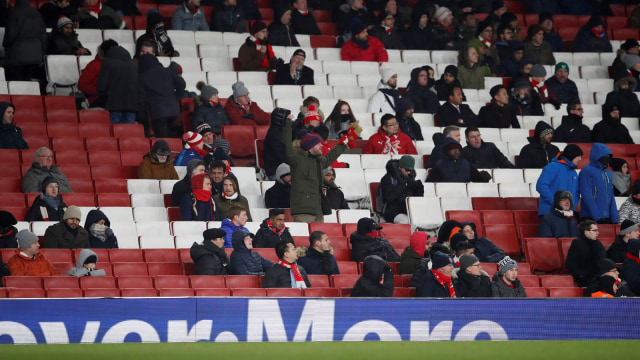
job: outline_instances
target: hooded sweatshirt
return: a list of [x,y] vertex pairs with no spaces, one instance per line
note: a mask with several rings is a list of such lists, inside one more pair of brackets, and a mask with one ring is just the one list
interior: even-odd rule
[[385,260],[376,255],[366,256],[364,260],[363,269],[363,273],[359,279],[356,282],[349,297],[392,297],[394,288],[394,279],[391,267],[387,264]]
[[622,124],[620,118],[616,119],[611,116],[610,114],[616,106],[610,103],[605,103],[602,107],[602,114],[603,120],[595,124],[592,131],[593,138],[593,142],[608,143],[633,144],[633,141],[626,126]]
[[16,127],[13,122],[8,124],[4,124],[2,123],[6,110],[10,107],[12,107],[15,113],[15,106],[7,102],[0,102],[0,149],[16,149],[20,150],[29,148],[26,142],[23,137],[22,131],[20,127]]
[[244,243],[244,239],[236,239],[232,241],[233,247],[233,251],[230,258],[231,264],[231,272],[235,275],[264,275],[265,270],[274,265],[270,260],[266,259],[256,252],[254,252],[250,249],[248,249]]
[[403,97],[409,99],[413,103],[415,113],[429,113],[433,114],[436,113],[439,106],[438,97],[431,87],[436,83],[430,79],[426,86],[419,86],[418,77],[421,71],[426,70],[426,67],[419,67],[421,68],[416,68],[411,71],[411,78],[409,83],[407,86],[405,94]]
[[522,148],[519,157],[519,166],[522,168],[543,168],[553,160],[559,151],[558,147],[550,143],[543,146],[540,142],[540,135],[544,130],[553,128],[549,124],[543,121],[539,121],[536,125],[534,135],[526,139],[530,142]]
[[99,72],[97,87],[98,96],[106,96],[106,109],[112,112],[136,112],[138,108],[138,76],[137,65],[132,59],[128,51],[121,46],[114,46],[108,50]]
[[[93,248],[118,248],[118,244],[117,239],[113,231],[110,227],[110,220],[102,211],[93,209],[87,215],[84,227],[89,233],[90,247]],[[101,220],[105,220],[105,223],[102,227],[95,223]]]
[[[580,195],[578,179],[578,175],[576,170],[577,166],[567,159],[561,151],[552,161],[551,163],[544,167],[540,176],[536,184],[536,190],[540,195],[538,216],[546,215],[555,203],[554,197],[557,190],[563,190],[571,192],[573,199],[573,203],[576,207],[579,202]],[[574,206],[571,210],[575,210]]]
[[605,166],[598,161],[601,157],[613,155],[606,145],[599,143],[593,143],[589,157],[590,163],[581,170],[579,177],[579,187],[582,198],[580,214],[582,218],[587,217],[597,220],[608,218],[614,223],[618,223],[618,212],[615,201],[613,189],[612,175],[607,166]]
[[85,268],[84,265],[86,263],[93,263],[97,265],[98,259],[97,254],[93,251],[89,249],[82,249],[79,254],[77,262],[75,267],[71,268],[68,273],[69,276],[75,276],[79,278],[85,276],[106,276],[106,270]]
[[187,164],[187,169],[185,177],[174,185],[172,192],[172,206],[179,206],[181,201],[184,196],[191,193],[191,175],[193,171],[198,165],[202,160],[193,159],[195,160],[190,160]]

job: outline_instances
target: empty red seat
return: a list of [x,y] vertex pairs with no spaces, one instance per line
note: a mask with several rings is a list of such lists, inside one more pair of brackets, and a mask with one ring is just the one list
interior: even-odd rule
[[387,239],[401,239],[406,240],[405,246],[409,246],[409,238],[411,235],[411,224],[400,224],[386,223],[382,223],[379,225],[383,227],[382,231]]
[[[24,221],[25,219],[26,214],[28,210],[28,207],[3,207],[3,210],[7,211],[14,215],[17,221]],[[1,166],[0,169],[2,168]]]
[[484,270],[488,274],[490,278],[494,275],[494,273],[498,271],[498,265],[495,263],[488,263],[484,262],[480,264],[482,270]]
[[555,287],[575,287],[574,280],[572,276],[564,275],[540,275],[540,282],[542,287],[550,288]]
[[512,211],[515,224],[517,225],[524,224],[538,224],[540,220],[536,210],[515,210]]
[[[259,254],[263,257],[273,262],[277,262],[278,260],[277,256],[274,249],[272,248],[257,248],[253,249],[253,251],[258,253]],[[305,245],[308,246],[308,245],[309,244]]]
[[124,151],[120,152],[120,161],[122,165],[124,165],[139,166],[143,159],[143,156],[147,154],[149,152],[147,152],[139,150],[137,151]]
[[20,163],[20,151],[16,149],[0,149],[0,165],[6,164],[10,164],[19,165]]
[[226,277],[226,288],[260,288],[259,278],[254,275],[230,275]]
[[8,298],[45,298],[45,293],[43,289],[29,288],[9,288],[8,291]]
[[134,288],[138,289],[145,288],[154,288],[154,280],[152,276],[139,275],[137,276],[118,276],[117,279],[118,288],[122,289],[129,288]]
[[317,22],[318,28],[319,28],[322,35],[334,36],[338,35],[337,25],[335,23],[329,22]]
[[98,207],[131,207],[130,197],[129,194],[123,193],[101,193],[96,194],[97,202]]
[[68,164],[75,164],[84,165],[84,166],[88,165],[87,156],[87,151],[69,150],[57,150],[55,154],[56,164],[63,167]]
[[[45,249],[41,252],[52,262],[67,262],[72,263],[71,250],[67,249],[62,249],[53,248],[49,249]],[[65,194],[66,196],[71,194]]]
[[392,297],[397,298],[410,297],[410,289],[408,288],[394,287],[394,289]]
[[329,278],[328,276],[324,275],[308,275],[308,278],[312,286],[312,287],[316,288],[320,287],[330,287]]
[[266,289],[256,288],[231,288],[231,292],[232,296],[256,297],[263,297],[267,295],[266,293]]
[[538,198],[532,197],[512,197],[510,198],[504,198],[507,210],[533,210],[538,211]]
[[529,288],[525,288],[526,294],[527,292],[527,297],[531,298],[542,297],[548,297],[548,292],[546,288],[538,287],[531,287]]
[[231,296],[231,289],[223,288],[199,288],[195,289],[195,296],[207,296],[216,297]]
[[158,296],[163,297],[183,297],[194,296],[194,290],[189,288],[162,288],[158,289]]
[[333,254],[336,259],[336,261],[347,261],[351,260],[351,251],[347,247],[343,248],[335,248],[334,246],[334,254]]
[[88,153],[89,161],[90,165],[108,165],[121,166],[120,154],[115,151],[93,151]]
[[346,274],[344,275],[332,275],[331,278],[331,282],[334,288],[352,288],[357,280],[358,280],[360,276],[359,275],[351,274]]
[[118,145],[118,141],[116,138],[108,137],[94,137],[87,139],[86,143],[86,147],[87,151],[91,152],[96,151],[119,151]]
[[[84,139],[76,134],[78,133],[70,135],[68,134],[61,134],[51,139],[52,146],[54,151],[63,150],[69,150],[86,151]],[[65,171],[66,174],[66,168]]]
[[67,112],[71,111],[76,112],[76,107],[75,98],[72,96],[48,96],[43,96],[44,104],[44,108],[47,113],[52,112],[50,113],[63,112]]
[[324,298],[331,297],[340,297],[341,293],[339,289],[333,288],[308,288],[303,290],[303,295],[306,297],[320,297]]
[[116,281],[115,277],[87,276],[79,278],[80,282],[80,288],[84,289],[111,288],[116,288]]
[[78,121],[77,112],[74,107],[74,110],[57,110],[52,112],[45,110],[45,114],[47,119],[47,124],[61,124],[73,127],[76,132],[77,128]]
[[144,258],[146,262],[179,262],[178,253],[176,249],[144,249]]
[[326,48],[335,48],[336,46],[336,38],[335,36],[327,35],[311,35],[310,38],[310,43],[313,48],[319,48],[317,47]]
[[10,287],[21,288],[29,288],[42,289],[42,278],[39,276],[6,276],[2,278],[4,286],[8,288]]
[[159,275],[154,277],[154,284],[157,289],[166,288],[190,288],[189,279],[187,276],[179,275]]
[[358,263],[351,261],[337,261],[338,267],[340,271],[340,274],[359,274],[358,265]]
[[535,275],[522,275],[518,274],[518,278],[525,289],[528,289],[532,287],[540,287],[540,284],[539,277]]
[[225,276],[197,275],[191,275],[190,278],[190,288],[226,288],[225,281]]
[[553,272],[560,271],[563,267],[563,263],[558,246],[558,241],[554,238],[524,238],[525,250],[525,256],[533,271]]
[[572,287],[553,287],[551,288],[547,288],[549,293],[549,297],[563,297],[567,298],[578,297],[584,297],[584,289],[580,288]]
[[[3,189],[3,191],[12,193],[21,192],[21,179],[19,178],[1,178],[0,176],[0,189]],[[3,207],[8,206],[12,206],[10,205],[4,205],[3,203]],[[26,204],[29,205],[31,204]]]
[[147,264],[142,262],[121,262],[117,263],[112,261],[112,265],[113,271],[114,276],[139,275],[149,275],[148,271]]
[[155,263],[148,263],[148,269],[149,275],[183,275],[183,268],[181,263],[153,262]]
[[255,156],[255,149],[254,145],[255,135],[253,126],[243,125],[227,125],[221,127],[221,137],[228,141],[233,149],[232,154],[232,158],[251,158]]
[[511,224],[483,224],[485,236],[493,242],[497,246],[504,250],[507,255],[517,258],[521,253],[515,225]]
[[572,242],[573,242],[574,238],[559,238],[558,241],[560,249],[560,253],[562,258],[562,263],[565,264],[568,253],[569,250]]
[[112,124],[112,130],[113,136],[120,139],[132,137],[133,138],[146,139],[144,133],[144,129],[143,125],[139,124]]
[[618,40],[623,41],[628,38],[632,38],[636,39],[640,37],[640,32],[638,29],[624,28],[620,28],[616,29],[612,29],[611,31],[612,35],[612,40]]
[[[16,164],[6,164],[2,166],[0,166],[0,177],[5,178],[21,179],[22,178],[21,171],[21,166]],[[25,171],[25,174],[28,169],[29,165]]]
[[69,164],[71,165],[66,165],[63,170],[64,170],[65,175],[69,178],[81,178],[90,179],[91,177],[91,172],[89,166],[83,165],[73,164]]
[[148,288],[125,288],[120,290],[121,292],[121,296],[124,297],[154,297],[158,296],[157,290],[156,289]]
[[110,249],[109,252],[110,261],[113,263],[120,262],[138,262],[142,263],[144,260],[143,255],[143,251],[140,249]]
[[109,123],[82,123],[77,125],[79,135],[88,139],[95,137],[102,137],[110,135],[111,128]]
[[267,133],[269,128],[269,126],[254,126],[255,138],[258,139],[265,139]]
[[506,202],[506,198],[488,197],[475,197],[471,198],[473,210],[507,210]]
[[68,178],[71,188],[75,191],[73,192],[84,193],[95,193],[94,185],[93,184],[93,180],[85,178]]
[[68,193],[63,196],[67,205],[73,205],[85,207],[95,207],[96,205],[95,197],[94,193],[79,193],[73,192],[75,193]]
[[121,296],[120,291],[119,289],[115,288],[87,288],[89,289],[84,289],[84,297],[119,297]]
[[298,297],[302,296],[302,292],[301,289],[293,288],[268,288],[270,289],[266,289],[266,292],[267,296],[274,297]]
[[121,193],[128,194],[127,181],[126,179],[94,179],[95,193]]
[[[105,110],[78,110],[78,116],[80,123],[79,125],[81,126],[85,124],[96,125],[106,125],[110,127],[110,118],[109,111]],[[110,129],[106,132],[102,132],[103,128],[99,126],[100,132],[94,131],[92,135],[108,136],[111,132]]]
[[79,288],[51,288],[46,290],[46,298],[78,298],[83,297],[83,290]]
[[36,95],[12,95],[10,101],[18,110],[15,115],[15,120],[19,122],[24,121],[44,123],[44,109],[42,96]]
[[139,138],[129,137],[124,138],[118,138],[119,147],[121,151],[137,151],[141,152],[146,153],[150,151],[150,146],[149,141],[146,137]]
[[481,214],[482,224],[514,224],[513,214],[511,210],[482,210]]
[[18,193],[0,192],[0,197],[2,200],[2,206],[15,207],[21,207],[30,206],[30,204],[27,204],[25,196],[22,192]]
[[309,223],[309,233],[312,233],[314,231],[321,231],[327,234],[329,238],[333,238],[335,236],[344,236],[342,224],[338,223]]
[[108,165],[92,165],[91,168],[91,175],[93,179],[111,178],[114,179],[125,179],[129,178],[126,171],[122,166]]

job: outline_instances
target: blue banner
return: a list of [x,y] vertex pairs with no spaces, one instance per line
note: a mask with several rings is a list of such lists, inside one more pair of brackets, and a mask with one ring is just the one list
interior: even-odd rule
[[0,343],[36,344],[41,343],[193,342],[198,341],[232,342],[293,341],[426,341],[533,340],[640,339],[640,299],[524,299],[520,300],[353,299],[275,298],[230,298],[80,299],[0,299]]

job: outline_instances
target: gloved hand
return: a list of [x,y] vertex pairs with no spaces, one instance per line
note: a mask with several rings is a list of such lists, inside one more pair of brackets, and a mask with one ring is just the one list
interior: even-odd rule
[[112,229],[108,227],[105,231],[105,235],[107,235],[107,237],[111,237],[114,233]]
[[271,114],[271,122],[272,126],[281,127],[283,127],[285,123],[286,118],[288,117],[291,112],[290,110],[283,108],[277,107],[279,108],[274,109]]
[[549,99],[549,103],[553,105],[556,110],[559,110],[561,107],[561,103],[556,100]]
[[243,114],[242,118],[246,118],[249,119],[254,120],[254,114],[252,113],[248,113],[244,115]]

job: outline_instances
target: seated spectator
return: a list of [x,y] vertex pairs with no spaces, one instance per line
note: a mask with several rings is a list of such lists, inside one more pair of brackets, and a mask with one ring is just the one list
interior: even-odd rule
[[[270,260],[266,259],[256,252],[253,252],[252,239],[255,236],[243,227],[242,229],[236,230],[231,234],[227,233],[226,238],[230,238],[233,245],[233,251],[230,256],[231,266],[231,273],[234,275],[264,275],[266,270],[270,268],[274,265]],[[228,242],[225,239],[225,244]]]
[[618,107],[610,103],[605,103],[602,107],[602,114],[603,120],[595,124],[592,131],[593,142],[605,143],[628,144],[634,144],[633,140],[630,135],[629,131],[625,125],[621,123],[620,111]]
[[89,249],[82,249],[78,255],[76,266],[71,268],[68,272],[68,276],[75,276],[79,278],[86,276],[106,276],[105,270],[100,269],[96,269],[97,264],[98,260],[98,255],[93,251]]
[[349,103],[343,100],[338,100],[331,113],[325,120],[324,125],[328,128],[329,132],[328,139],[333,140],[338,140],[342,136],[346,134],[349,128],[356,120]]
[[247,23],[241,7],[237,5],[237,0],[223,0],[216,6],[214,8],[211,25],[211,31],[222,32],[227,32],[244,33],[247,28]]
[[[455,31],[459,38],[465,43],[472,39],[476,38],[477,26],[479,20],[475,17],[474,8],[464,9],[457,19],[459,24]],[[434,48],[432,46],[427,49]],[[424,11],[426,12],[426,8]]]
[[277,64],[283,60],[276,57],[271,46],[267,41],[268,33],[267,27],[265,23],[261,21],[256,21],[251,26],[251,36],[248,37],[238,50],[238,56],[240,64],[240,69],[243,71],[269,71],[275,69]]
[[632,191],[631,184],[631,177],[629,167],[627,161],[621,158],[611,158],[610,164],[613,180],[613,188],[615,197],[622,196],[626,196],[630,195]]
[[455,37],[453,26],[453,16],[451,10],[448,8],[440,5],[433,14],[433,20],[431,30],[431,35],[435,44],[434,50],[459,50],[462,46],[462,42]]
[[98,82],[99,72],[108,50],[119,44],[113,39],[106,40],[98,46],[96,57],[90,62],[89,62],[81,72],[78,82],[78,89],[84,93],[89,102],[89,107],[103,107],[106,105],[105,98],[98,98],[97,84]]
[[339,275],[340,273],[335,257],[332,254],[331,242],[328,236],[323,231],[313,231],[309,237],[310,246],[306,250],[306,254],[298,258],[298,264],[306,270],[307,274],[314,275],[325,275],[329,276],[334,275]]
[[41,147],[35,151],[33,163],[27,172],[23,177],[21,183],[23,193],[34,193],[41,192],[43,188],[44,180],[49,177],[54,177],[58,183],[60,193],[71,193],[72,191],[68,179],[57,166],[53,164],[53,153],[48,147]]
[[172,16],[172,29],[175,30],[202,31],[210,31],[203,11],[200,7],[201,0],[184,0],[183,4],[175,10]]
[[477,125],[478,119],[476,115],[467,104],[463,104],[463,98],[462,89],[457,86],[450,86],[447,102],[443,103],[438,109],[437,113],[435,115],[439,126],[444,126],[455,125],[463,127]]
[[600,224],[613,224],[618,223],[618,213],[614,197],[612,173],[608,170],[612,153],[606,145],[599,143],[594,143],[589,154],[589,159],[590,163],[581,170],[579,177],[579,187],[582,198],[580,214],[582,219],[588,218],[596,221]]
[[359,262],[363,261],[366,256],[373,255],[377,255],[389,262],[396,262],[400,260],[400,257],[388,241],[380,231],[383,227],[370,218],[361,218],[358,222],[356,231],[350,235],[350,242],[352,246],[351,257],[353,261]]
[[276,74],[274,82],[274,85],[314,85],[314,70],[304,65],[306,54],[301,48],[294,51],[294,52],[288,64],[280,63],[276,66]]
[[472,222],[460,223],[461,232],[467,237],[468,241],[474,248],[474,255],[482,262],[486,262],[497,263],[506,256],[505,252],[486,237],[478,237],[476,229],[476,225]]
[[568,191],[559,190],[555,192],[554,199],[554,204],[550,211],[543,216],[538,226],[538,237],[559,238],[578,237],[578,223],[573,211],[575,207],[572,194]]
[[628,244],[631,239],[636,239],[640,238],[640,230],[637,223],[631,220],[625,220],[621,222],[620,230],[620,234],[616,236],[614,241],[608,248],[606,252],[606,257],[612,260],[616,263],[622,263],[626,257],[628,250]]
[[[597,264],[598,271],[597,276],[586,286],[584,297],[590,297],[594,293],[598,291],[599,279],[606,276],[613,278],[619,286],[618,290],[615,294],[616,297],[626,296],[631,297],[635,296],[626,284],[622,284],[623,280],[620,276],[620,272],[615,262],[607,257],[599,260]],[[624,257],[626,258],[626,251],[625,249]]]
[[474,126],[470,126],[465,129],[465,136],[467,144],[461,151],[461,156],[469,162],[469,163],[477,168],[493,169],[494,168],[513,168],[515,167],[492,142],[485,142],[481,137],[480,130]]
[[223,181],[225,176],[232,174],[230,171],[230,166],[226,160],[216,160],[211,163],[210,167],[212,180],[212,191],[213,195],[215,195],[223,193]]
[[278,166],[276,173],[276,181],[274,185],[266,191],[264,197],[266,208],[290,208],[291,175],[289,164],[283,163]]
[[450,125],[445,127],[442,133],[434,133],[432,137],[435,146],[431,153],[430,157],[425,166],[425,168],[433,168],[438,161],[445,155],[445,143],[447,138],[451,138],[460,143],[461,136],[460,135],[460,128],[455,125]]
[[71,21],[79,23],[79,28],[86,29],[125,29],[126,25],[119,15],[110,7],[101,3],[100,0],[84,0],[83,6],[78,7],[78,11],[74,14],[70,15]]
[[56,248],[65,249],[86,248],[90,248],[89,235],[86,229],[80,226],[81,212],[80,208],[72,205],[67,208],[61,221],[56,224],[49,226],[46,230],[42,242],[42,246],[45,248]]
[[481,108],[478,116],[479,126],[493,128],[520,128],[520,125],[512,107],[509,104],[509,96],[506,88],[502,85],[496,85],[491,88],[490,93],[492,98],[490,103]]
[[510,44],[508,53],[505,57],[501,59],[499,70],[499,73],[504,77],[515,77],[520,75],[521,69],[525,62],[530,60],[524,58],[524,43],[517,40],[513,40]]
[[216,152],[215,151],[215,147],[213,145],[214,140],[217,136],[212,129],[207,123],[203,123],[194,130],[201,135],[203,139],[204,149],[208,151],[207,160],[209,160],[209,157],[213,157],[212,153]]
[[[628,284],[630,289],[636,296],[640,296],[640,239],[631,239],[628,243],[628,250],[627,255],[623,262],[622,271]],[[8,262],[9,268],[11,269],[11,261]],[[16,275],[12,270],[12,275]]]
[[529,81],[531,86],[532,94],[535,93],[537,97],[539,97],[541,104],[551,103],[558,111],[560,108],[560,103],[557,98],[555,94],[551,89],[546,86],[544,82],[547,74],[545,69],[542,65],[538,64],[534,64],[530,71]]
[[282,241],[294,243],[293,239],[289,231],[289,228],[285,226],[285,214],[283,209],[277,208],[269,209],[269,217],[262,222],[259,229],[256,233],[253,239],[253,248],[274,248],[278,243]]
[[14,249],[18,247],[16,237],[18,230],[15,226],[17,223],[17,221],[13,214],[7,211],[0,210],[0,248],[14,248]]
[[429,113],[434,114],[437,110],[439,105],[437,96],[433,87],[435,83],[432,76],[428,73],[433,73],[433,69],[428,66],[422,66],[424,67],[414,68],[411,72],[411,79],[407,85],[405,93],[403,97],[411,101],[414,106],[414,111],[418,113]]
[[292,3],[291,26],[296,34],[321,35],[321,32],[317,25],[316,21],[312,13],[314,12],[308,7],[307,0],[293,0]]
[[456,295],[458,297],[492,297],[491,281],[488,275],[480,266],[480,262],[477,257],[471,254],[464,254],[459,258],[460,267],[457,269],[453,269],[451,276]]
[[468,241],[467,237],[463,234],[458,232],[451,236],[448,244],[452,252],[453,253],[449,255],[452,261],[454,268],[459,268],[460,266],[459,258],[466,254],[474,254],[475,249],[473,245]]
[[173,163],[174,161],[171,155],[171,151],[168,144],[165,140],[159,140],[155,142],[151,151],[143,156],[143,160],[138,168],[139,178],[142,179],[155,179],[159,180],[168,179],[176,180],[179,179]]
[[296,247],[291,243],[285,242],[277,243],[275,250],[279,260],[273,266],[266,269],[263,281],[263,288],[294,288],[303,289],[311,287],[307,274],[304,268],[297,264],[298,255]]
[[371,113],[377,112],[390,113],[395,114],[396,104],[400,96],[399,91],[396,89],[397,85],[397,74],[395,70],[387,67],[381,67],[380,70],[381,80],[377,86],[377,90],[369,99],[369,103],[368,108]]
[[451,138],[446,138],[444,142],[444,156],[436,162],[426,178],[426,182],[487,182],[492,178],[485,170],[479,172],[477,168],[469,163],[466,159],[460,157],[462,148],[458,142]]
[[459,52],[458,59],[458,78],[463,88],[484,89],[484,77],[486,74],[484,67],[479,65],[479,56],[476,50],[473,46],[467,46]]
[[614,90],[608,93],[605,102],[605,104],[616,106],[620,111],[620,117],[640,117],[640,103],[634,91],[637,86],[637,81],[635,77],[629,75],[629,73],[625,68],[621,73],[617,73],[614,84]]
[[640,223],[640,179],[635,179],[632,189],[631,194],[623,203],[620,207],[619,214],[619,221],[622,222],[625,220],[630,220],[636,223]]
[[597,266],[597,262],[606,257],[605,250],[602,244],[598,239],[599,234],[598,225],[595,221],[587,219],[580,222],[580,234],[577,238],[573,240],[569,249],[565,263],[567,271],[571,274],[579,287],[584,287],[596,276],[598,271]]
[[596,290],[598,291],[592,293],[590,297],[597,298],[613,298],[618,291],[618,287],[616,279],[610,276],[603,276],[598,279]]
[[557,100],[561,103],[580,102],[577,86],[569,77],[569,66],[564,62],[558,62],[555,67],[555,72],[554,76],[544,81],[544,85],[552,92],[556,95]]
[[415,120],[413,116],[414,112],[414,107],[413,103],[409,100],[405,98],[399,98],[396,107],[396,115],[401,131],[411,138],[411,140],[416,140],[420,141],[424,140],[421,129],[420,124]]
[[557,191],[568,191],[576,201],[569,210],[575,210],[580,198],[580,193],[578,180],[577,167],[582,158],[583,152],[576,144],[569,144],[564,148],[563,152],[558,153],[554,159],[547,165],[543,169],[536,183],[536,190],[540,195],[538,216],[544,216],[557,205],[557,200],[555,197]]
[[231,125],[270,125],[270,115],[262,110],[257,103],[252,101],[249,96],[249,91],[245,86],[243,82],[239,81],[232,85],[233,94],[228,99],[224,107]]
[[429,256],[430,252],[431,244],[429,241],[429,236],[426,232],[420,231],[414,231],[410,237],[410,246],[405,248],[401,255],[399,271],[399,275],[408,274],[414,275],[419,268],[421,263],[428,263],[430,260]]
[[136,49],[134,57],[137,59],[140,55],[142,46],[147,42],[153,43],[155,47],[154,51],[157,56],[166,56],[175,57],[179,56],[179,52],[175,50],[171,40],[168,36],[164,18],[159,12],[149,12],[147,15],[147,25],[146,32],[136,39]]
[[220,229],[212,228],[204,231],[203,234],[204,239],[201,245],[196,242],[194,242],[190,249],[190,255],[195,265],[194,270],[194,275],[219,275],[223,276],[231,274],[230,267],[230,261],[225,250],[225,240],[226,232]]
[[499,69],[499,64],[505,59],[509,58],[512,55],[511,44],[514,38],[514,30],[509,24],[501,23],[497,29],[497,38],[494,45],[496,49],[498,56],[499,62],[495,65],[498,65],[495,70],[498,74],[500,73]]
[[[449,97],[450,92],[450,88],[456,86],[462,89],[462,85],[458,79],[458,70],[457,66],[453,65],[447,65],[444,72],[439,80],[435,81],[434,88],[437,94],[438,101],[447,101]],[[463,91],[463,101],[467,100]]]
[[556,128],[553,135],[552,141],[555,142],[584,143],[588,143],[592,142],[591,129],[582,123],[584,110],[582,104],[578,101],[570,101],[567,105],[567,111],[568,115],[563,116],[562,119],[561,125]]
[[394,289],[394,277],[391,268],[384,259],[376,255],[370,255],[365,258],[363,264],[363,272],[359,279],[356,282],[351,292],[350,297],[392,297]]
[[224,108],[220,103],[217,89],[200,81],[196,86],[199,91],[200,89],[200,95],[195,97],[194,101],[195,107],[191,121],[194,131],[203,124],[208,124],[215,135],[220,135],[221,129],[220,131],[221,126],[230,124],[227,114]]
[[180,207],[181,221],[215,221],[221,218],[219,207],[214,198],[212,198],[211,183],[212,181],[210,175],[204,173],[192,176],[191,181],[191,193],[183,196],[180,202]]
[[[99,72],[97,86],[98,97],[105,97],[105,103],[104,108],[110,112],[110,119],[112,124],[133,124],[136,119],[136,114],[139,109],[138,96],[138,68],[136,63],[132,60],[128,51],[121,46],[114,46],[109,49],[101,66]],[[145,129],[149,129],[147,124]],[[146,120],[142,123],[146,124]]]
[[184,196],[191,193],[191,177],[200,174],[205,173],[205,163],[201,160],[193,159],[188,162],[186,166],[187,170],[184,178],[174,184],[172,191],[172,206],[179,206],[181,201]]
[[233,247],[232,236],[233,233],[238,230],[249,231],[245,226],[248,220],[248,208],[238,204],[232,204],[228,210],[228,216],[223,219],[220,228],[226,232],[225,241],[225,247],[229,248]]
[[611,66],[611,73],[615,75],[617,80],[619,74],[628,75],[627,67],[635,65],[635,61],[634,61],[628,65],[622,60],[623,57],[627,58],[639,55],[640,51],[640,44],[636,39],[630,38],[620,45],[620,49],[617,51],[617,55],[613,62]]
[[544,12],[539,14],[539,18],[538,23],[542,28],[544,32],[543,37],[544,41],[548,42],[551,46],[553,52],[565,52],[566,48],[564,44],[564,41],[560,35],[556,31],[554,26],[554,22],[552,13],[548,12]]
[[102,211],[94,209],[89,211],[86,218],[84,228],[88,231],[89,235],[90,248],[108,248],[106,249],[118,248],[118,244],[117,239],[112,229],[110,228],[111,224],[109,219]]
[[67,208],[67,206],[64,202],[62,197],[59,193],[59,185],[58,181],[55,177],[49,176],[43,181],[41,194],[35,198],[25,217],[25,221],[58,221],[62,219]]
[[388,54],[381,41],[373,36],[369,36],[365,25],[360,22],[355,22],[350,25],[350,30],[352,35],[351,39],[344,44],[341,49],[341,59],[344,61],[367,61],[388,62]]
[[395,49],[402,50],[406,48],[403,40],[396,28],[395,24],[396,20],[394,15],[386,12],[381,12],[377,20],[377,25],[371,29],[371,36],[378,38],[382,43],[385,49]]
[[365,28],[375,23],[375,16],[372,11],[366,7],[363,0],[349,0],[340,5],[336,11],[337,15],[335,16],[338,27],[338,32],[342,34],[351,29],[352,36],[355,36],[357,32],[354,32],[349,26],[356,22],[362,23]]
[[291,25],[291,15],[292,9],[288,5],[287,7],[277,8],[274,13],[274,20],[268,27],[268,43],[274,46],[287,46],[291,47],[300,45],[296,38],[295,33]]
[[59,270],[39,251],[40,247],[37,236],[33,233],[25,229],[17,232],[16,239],[18,243],[18,248],[15,255],[8,260],[7,266],[12,276],[56,276],[60,275]]
[[[431,24],[428,11],[426,9],[415,7],[412,12],[412,18],[410,26],[404,33],[404,42],[407,49],[420,50],[430,50],[435,48],[435,43],[431,33]],[[475,34],[475,28],[473,30]]]
[[20,150],[29,148],[27,142],[24,140],[21,128],[14,125],[15,106],[13,104],[6,102],[0,102],[0,114],[2,114],[2,121],[0,125],[0,149],[16,149]]
[[185,143],[184,148],[178,155],[175,160],[174,163],[175,166],[185,166],[192,160],[203,160],[209,153],[205,148],[204,150],[203,138],[200,134],[189,131],[184,134],[182,138]]
[[[466,64],[464,71],[469,72],[465,75],[468,79],[469,75],[475,75],[477,86],[482,86],[484,90],[484,76],[496,76],[498,69],[499,59],[496,53],[496,61],[490,54],[487,42],[483,42],[484,39],[470,39],[466,48],[471,47],[476,51],[477,57],[477,61],[474,65],[471,61],[464,60]],[[462,54],[463,58],[467,56],[470,50],[467,51],[467,55],[463,55],[465,49],[459,55],[459,59]],[[480,82],[479,73],[483,74],[482,82],[481,80]],[[496,45],[494,45],[492,49],[496,49]],[[482,72],[478,71],[482,69]]]
[[300,112],[292,125],[292,140],[298,139],[302,138],[300,134],[303,129],[318,135],[324,139],[328,137],[328,128],[323,124],[324,114],[320,108],[319,100],[316,97],[310,96],[303,100],[302,106],[299,107]]
[[67,17],[63,17],[57,20],[57,26],[50,31],[47,52],[48,55],[91,55],[91,52],[82,45],[78,38],[78,34],[74,30],[73,22]]
[[555,158],[559,151],[558,147],[550,143],[553,136],[553,128],[547,123],[543,121],[539,121],[536,125],[533,136],[526,137],[529,143],[522,148],[519,155],[519,168],[543,168]]
[[600,16],[594,14],[585,25],[580,28],[573,41],[572,46],[573,52],[612,52],[612,47],[605,29],[603,20]]
[[524,56],[529,59],[530,59],[536,64],[549,65],[553,65],[556,63],[551,44],[544,40],[544,31],[543,27],[537,24],[534,24],[527,29],[527,37],[524,46]]
[[[228,175],[224,177],[223,184],[223,191],[213,196],[213,198],[218,206],[218,210],[221,218],[227,218],[228,213],[230,210],[230,206],[234,204],[238,204],[247,208],[248,221],[252,221],[251,214],[249,208],[248,200],[244,196],[240,194],[236,176]],[[246,179],[249,181],[252,179]]]
[[419,277],[419,280],[416,285],[416,297],[441,298],[455,298],[456,294],[451,275],[454,268],[450,258],[445,254],[437,250],[431,257],[432,263],[431,269],[425,268],[421,271],[419,271],[413,276],[414,278]]
[[517,116],[521,116],[536,115],[540,116],[544,115],[540,98],[537,92],[532,91],[531,84],[524,78],[520,77],[513,80],[511,84],[512,86],[509,99],[509,105],[513,110]]
[[494,275],[491,287],[492,297],[505,298],[527,297],[526,291],[517,277],[518,275],[518,264],[508,256],[505,256],[498,264],[500,268],[498,272]]
[[381,119],[381,125],[377,133],[370,137],[363,151],[364,154],[389,154],[393,155],[412,154],[417,154],[417,151],[410,138],[399,130],[399,124],[394,116],[390,114],[384,114]]
[[323,193],[327,199],[332,209],[336,210],[343,209],[350,209],[346,200],[345,201],[345,196],[340,187],[335,184],[336,172],[331,166],[323,169],[323,188],[322,186]]
[[389,160],[386,165],[386,173],[380,181],[380,190],[381,196],[378,200],[383,202],[376,206],[380,208],[385,221],[396,223],[409,224],[410,220],[407,214],[406,197],[420,197],[424,195],[424,187],[421,181],[416,179],[415,164],[415,158],[408,155],[404,155],[398,160]]
[[51,0],[47,2],[42,4],[38,9],[42,17],[47,28],[56,28],[59,19],[63,17],[69,17],[73,14],[78,13],[78,2],[74,1],[72,5],[70,0]]

